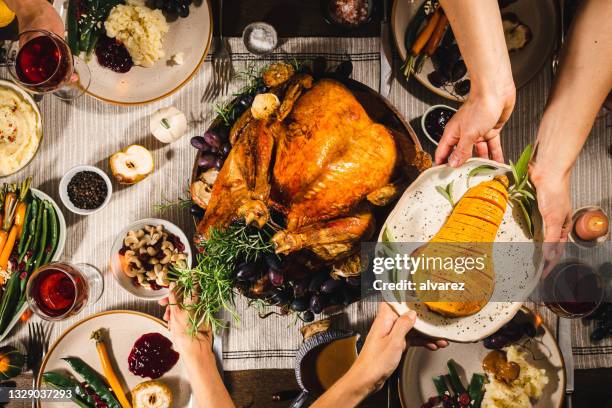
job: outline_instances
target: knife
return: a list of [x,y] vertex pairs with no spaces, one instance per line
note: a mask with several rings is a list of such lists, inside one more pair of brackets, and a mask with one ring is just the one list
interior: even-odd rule
[[565,407],[572,408],[572,395],[574,391],[574,363],[572,349],[571,321],[572,320],[560,317],[558,321],[557,338],[560,349],[565,365],[566,380],[565,395]]
[[383,17],[381,23],[380,46],[380,74],[379,93],[386,97],[390,95],[392,80],[393,82],[392,71],[392,67],[393,61],[390,37],[389,21],[388,4],[390,0],[383,0]]

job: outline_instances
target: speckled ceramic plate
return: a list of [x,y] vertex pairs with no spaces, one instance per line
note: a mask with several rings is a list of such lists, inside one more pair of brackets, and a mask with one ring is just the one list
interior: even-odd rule
[[[150,103],[168,96],[174,93],[187,83],[198,71],[209,49],[212,37],[212,14],[208,0],[196,0],[190,7],[190,13],[188,17],[168,20],[169,30],[163,41],[165,56],[156,62],[153,67],[147,68],[135,66],[127,73],[117,73],[98,64],[97,58],[94,54],[87,63],[91,73],[91,83],[86,93],[105,102],[122,105],[134,105]],[[183,64],[175,65],[170,62],[172,56],[178,53],[183,53]],[[55,0],[54,5],[65,18],[66,13],[63,0]]]
[[[417,310],[418,318],[414,328],[429,336],[460,342],[472,342],[480,340],[496,331],[514,316],[523,303],[514,299],[526,298],[538,282],[541,271],[541,258],[540,247],[518,244],[516,245],[495,245],[493,257],[501,257],[505,260],[509,259],[507,251],[519,249],[523,252],[520,256],[512,256],[512,262],[495,262],[495,287],[492,299],[502,299],[513,300],[505,302],[491,301],[475,315],[458,318],[448,318],[432,312],[422,303],[409,302],[393,305],[400,311],[407,308]],[[453,181],[453,200],[458,201],[468,189],[468,173],[474,168],[484,164],[496,167],[496,171],[472,177],[469,182],[470,187],[497,175],[509,172],[511,167],[493,161],[473,158],[457,169],[446,166],[433,167],[422,173],[405,192],[387,219],[379,237],[379,243],[383,238],[385,231],[390,242],[423,243],[428,242],[443,225],[452,209],[448,201],[436,190],[436,186],[446,186]],[[530,237],[520,211],[508,205],[496,237],[495,242],[510,243],[529,243],[535,241]],[[542,236],[539,218],[536,214],[536,237]],[[518,280],[516,274],[516,270],[522,270]]]
[[[482,342],[466,344],[452,344],[446,348],[433,352],[421,347],[414,347],[409,349],[404,360],[400,371],[399,388],[400,399],[403,408],[419,408],[430,397],[437,394],[431,378],[448,372],[446,364],[449,359],[454,359],[462,369],[459,374],[466,385],[474,372],[482,373],[482,360],[490,350],[485,349]],[[539,341],[530,342],[528,348],[533,354],[527,357],[528,362],[538,368],[546,370],[549,381],[542,391],[542,396],[532,407],[537,408],[558,408],[562,407],[566,379],[563,360],[557,344],[549,329],[544,328],[545,332]]]
[[[500,13],[515,13],[522,22],[530,27],[533,36],[532,41],[522,49],[510,53],[510,58],[514,80],[516,87],[520,88],[529,82],[543,67],[552,53],[558,27],[557,9],[553,0],[541,0],[537,1],[525,0],[520,0],[502,9]],[[408,1],[404,0],[394,0],[391,19],[392,31],[398,51],[402,60],[406,59],[407,53],[405,42],[405,33],[412,18],[425,0]],[[422,69],[414,76],[418,81],[434,93],[449,99],[461,102],[468,96],[462,97],[454,93],[452,85],[439,88],[432,85],[427,77],[434,69],[430,58],[425,58]]]
[[[108,330],[107,346],[112,359],[114,360],[117,373],[124,382],[125,391],[133,390],[139,383],[149,380],[132,374],[128,368],[128,356],[136,340],[145,333],[159,333],[170,339],[170,334],[164,322],[151,316],[139,312],[123,310],[117,310],[95,314],[84,319],[69,328],[60,335],[51,346],[42,364],[36,386],[41,387],[42,372],[55,371],[62,373],[69,373],[74,376],[74,373],[61,358],[68,357],[79,357],[99,373],[103,373],[94,342],[90,337],[92,332],[98,329],[103,328]],[[183,366],[181,358],[173,368],[158,379],[169,387],[173,394],[173,407],[180,408],[188,408],[195,407],[188,378]],[[73,403],[45,401],[43,407],[46,408],[74,407]],[[130,399],[129,393],[125,392]]]

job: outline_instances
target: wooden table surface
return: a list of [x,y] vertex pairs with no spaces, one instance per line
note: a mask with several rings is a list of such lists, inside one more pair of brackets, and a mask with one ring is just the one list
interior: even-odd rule
[[[240,36],[245,26],[253,21],[264,21],[273,24],[281,37],[311,36],[350,37],[348,36],[374,37],[379,35],[379,25],[381,13],[381,1],[377,0],[378,9],[371,22],[355,30],[347,31],[328,24],[323,19],[320,0],[224,0],[223,32],[224,36]],[[292,396],[298,387],[295,381],[293,370],[250,370],[225,372],[225,382],[238,408],[266,408],[287,407],[290,400],[274,401],[272,396],[279,393]],[[592,370],[576,370],[574,408],[612,408],[612,368]],[[364,402],[363,407],[387,407],[386,388]],[[10,29],[0,30],[0,39],[11,38],[17,24],[12,24]],[[217,21],[218,0],[213,0],[213,10]]]

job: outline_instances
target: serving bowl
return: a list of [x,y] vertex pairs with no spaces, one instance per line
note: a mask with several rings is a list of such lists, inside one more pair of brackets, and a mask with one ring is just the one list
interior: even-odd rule
[[35,151],[30,159],[24,164],[22,166],[11,173],[4,175],[0,174],[0,179],[10,176],[24,169],[34,160],[40,149],[40,147],[43,141],[43,131],[42,116],[39,108],[37,104],[31,95],[11,81],[0,79],[0,88],[6,88],[14,92],[18,95],[27,103],[32,107],[37,116],[37,125],[39,136],[39,141]]
[[[104,171],[94,166],[86,165],[79,165],[68,170],[60,180],[59,191],[60,199],[65,207],[72,212],[81,215],[89,215],[94,214],[102,210],[110,201],[113,189],[111,181]],[[71,201],[68,195],[68,185],[72,178],[78,173],[84,171],[89,171],[98,174],[104,180],[107,187],[107,195],[103,203],[98,208],[92,209],[82,209],[75,206]]]
[[148,289],[134,283],[133,280],[124,273],[121,267],[119,252],[123,246],[124,240],[129,231],[139,229],[148,226],[163,226],[164,230],[177,237],[185,247],[184,253],[187,255],[187,267],[190,268],[192,264],[192,251],[188,240],[184,232],[176,225],[166,220],[153,218],[147,218],[135,222],[129,225],[120,232],[114,242],[111,250],[110,259],[110,267],[114,277],[122,288],[138,298],[145,300],[158,300],[167,297],[169,292],[169,288],[163,288],[155,290]]

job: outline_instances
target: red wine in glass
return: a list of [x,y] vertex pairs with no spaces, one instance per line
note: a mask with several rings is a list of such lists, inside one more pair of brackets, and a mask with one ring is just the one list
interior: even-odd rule
[[34,92],[41,93],[52,92],[58,90],[70,79],[73,69],[72,55],[68,46],[61,38],[49,32],[43,31],[26,31],[20,35],[21,44],[17,52],[14,63],[14,75],[22,86]]

